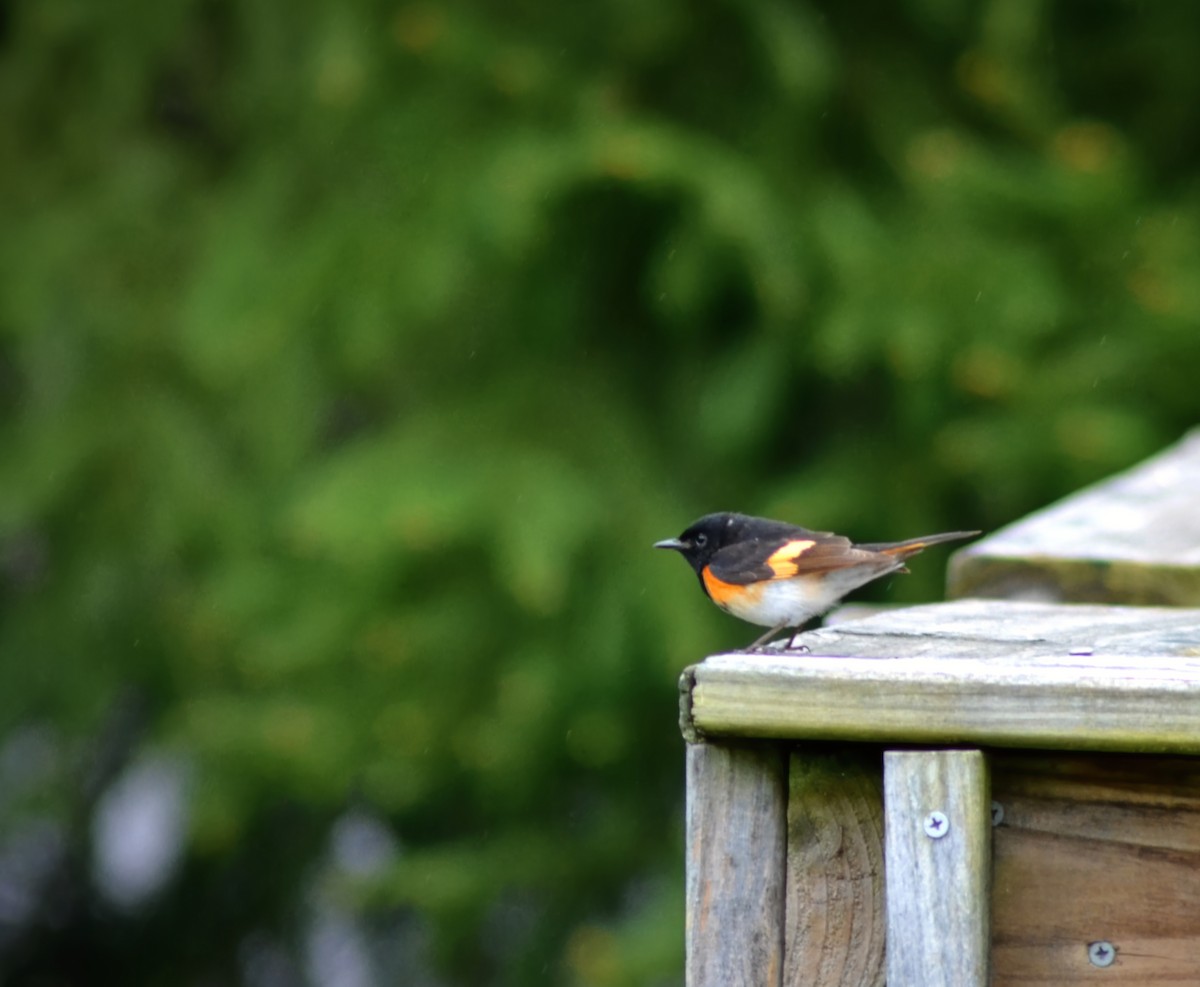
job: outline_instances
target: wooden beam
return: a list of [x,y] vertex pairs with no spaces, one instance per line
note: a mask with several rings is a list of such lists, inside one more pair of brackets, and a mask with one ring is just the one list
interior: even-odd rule
[[879,752],[831,752],[810,748],[791,754],[789,778],[785,959],[784,984],[814,987],[883,987],[885,930],[883,836],[883,798]]
[[980,596],[1031,599],[1059,602],[1088,602],[1151,605],[1200,606],[1200,512],[1196,508],[1196,491],[1200,489],[1200,430],[1195,430],[1174,446],[1129,471],[1073,495],[955,553],[948,572],[950,597]]
[[989,934],[989,895],[991,818],[987,766],[980,751],[889,751],[884,754],[884,784],[887,909],[887,987],[986,987],[988,982]]
[[687,818],[686,987],[727,987],[733,983],[780,987],[783,955],[787,756],[779,745],[759,743],[703,744],[687,745]]
[[[1033,987],[1105,984],[1146,987],[1200,983],[1200,798],[1200,763],[1196,759],[1003,752],[991,754],[992,796],[1002,807],[1004,821],[995,828],[992,901],[993,987]],[[1108,951],[1109,966],[1099,967],[1089,958],[1089,947]]]
[[683,708],[690,732],[698,736],[737,735],[765,737],[1161,752],[1200,752],[1200,610],[1051,605],[985,600],[971,600],[913,608],[798,636],[808,653],[778,651],[716,655],[689,670]]

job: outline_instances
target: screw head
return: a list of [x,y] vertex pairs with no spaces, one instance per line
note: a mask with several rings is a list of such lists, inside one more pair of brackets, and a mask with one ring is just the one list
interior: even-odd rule
[[944,837],[949,830],[950,826],[948,817],[942,811],[934,810],[925,817],[924,824],[924,830],[927,836],[931,838],[938,839]]
[[999,826],[1004,821],[1004,809],[1001,803],[997,801],[991,801],[991,822],[993,827]]
[[1109,940],[1098,940],[1088,944],[1088,959],[1094,966],[1102,968],[1112,965],[1116,956],[1116,948]]

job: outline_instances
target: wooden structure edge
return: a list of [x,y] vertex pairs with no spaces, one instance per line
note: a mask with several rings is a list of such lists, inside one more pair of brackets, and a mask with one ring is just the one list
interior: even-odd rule
[[[681,713],[685,736],[693,739],[737,735],[763,738],[891,742],[903,736],[905,743],[1200,754],[1200,610],[1051,606],[1000,601],[963,601],[917,608],[800,636],[811,651],[717,654],[684,672]],[[1072,648],[1083,627],[1097,647]],[[1007,639],[989,636],[989,627],[1010,626]],[[906,630],[913,627],[928,628],[921,641]],[[1133,621],[1144,629],[1140,637],[1125,630]],[[978,636],[962,632],[978,622]]]
[[1200,429],[1194,429],[1172,446],[1128,470],[1075,493],[954,553],[948,570],[949,597],[995,597],[1065,602],[1123,603],[1150,606],[1200,606],[1200,513],[1196,509],[1194,492],[1200,488]]

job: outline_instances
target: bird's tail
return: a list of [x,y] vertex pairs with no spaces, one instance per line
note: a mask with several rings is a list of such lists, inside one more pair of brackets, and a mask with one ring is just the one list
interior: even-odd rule
[[889,555],[902,560],[918,553],[931,546],[946,542],[971,538],[978,536],[982,532],[976,531],[950,532],[910,539],[901,542],[866,544],[855,546],[863,549]]

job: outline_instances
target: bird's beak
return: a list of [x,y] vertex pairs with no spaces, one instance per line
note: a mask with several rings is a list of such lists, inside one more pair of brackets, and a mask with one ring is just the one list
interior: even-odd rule
[[657,542],[652,546],[655,548],[677,550],[681,551],[687,548],[687,544],[676,538],[671,538]]

